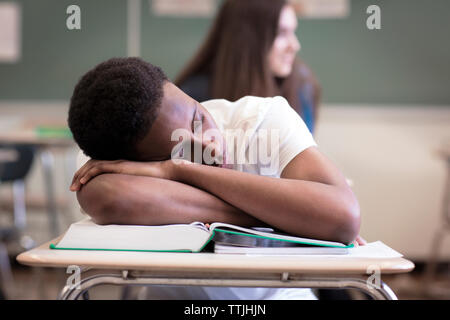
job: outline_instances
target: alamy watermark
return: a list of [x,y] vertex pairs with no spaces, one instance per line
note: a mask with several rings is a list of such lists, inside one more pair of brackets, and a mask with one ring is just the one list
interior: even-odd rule
[[77,5],[69,5],[66,10],[66,14],[69,15],[66,20],[66,26],[68,30],[81,30],[81,8]]
[[[81,8],[77,5],[71,4],[66,9],[66,13],[68,16],[66,19],[66,26],[68,30],[81,30]],[[366,20],[366,25],[369,30],[381,30],[381,8],[377,5],[371,5],[367,7],[366,12],[369,16]]]
[[366,281],[366,285],[368,289],[377,289],[377,290],[381,289],[381,270],[379,266],[377,265],[369,265],[366,270],[366,274],[370,275]]
[[366,25],[369,30],[380,30],[381,28],[381,8],[377,5],[370,5],[369,7],[368,5],[366,12],[369,16],[366,21]]
[[192,136],[192,132],[183,128],[177,129],[172,132],[171,141],[179,142],[172,148],[171,155],[172,161],[178,162],[182,159],[196,163],[211,165],[230,165],[237,168],[244,165],[257,165],[261,175],[275,175],[279,169],[280,138],[278,129],[260,129],[256,131],[250,129],[245,131],[242,129],[232,129],[226,130],[222,133],[217,129],[209,129],[203,132],[201,121],[194,121],[194,136]]
[[75,265],[69,265],[66,270],[66,274],[71,274],[66,281],[66,287],[67,287],[71,290],[75,289],[80,290],[81,288],[81,269],[79,266]]

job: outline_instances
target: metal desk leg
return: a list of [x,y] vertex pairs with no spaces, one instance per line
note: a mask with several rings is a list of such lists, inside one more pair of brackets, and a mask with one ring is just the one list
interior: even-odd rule
[[47,199],[48,212],[50,227],[50,233],[53,237],[57,237],[59,234],[58,220],[58,216],[55,193],[53,172],[54,168],[54,157],[50,150],[45,149],[41,149],[39,153],[43,170],[44,180]]
[[430,255],[426,265],[424,275],[422,280],[424,288],[426,293],[432,296],[436,295],[436,290],[433,290],[435,285],[434,278],[436,274],[437,270],[437,266],[439,261],[439,254],[446,235],[450,233],[450,157],[447,161],[447,175],[445,183],[443,199],[442,204],[442,221],[441,225],[435,234],[432,243]]
[[276,280],[252,279],[219,279],[187,278],[139,277],[128,277],[128,271],[121,274],[98,274],[87,278],[80,281],[78,288],[68,286],[64,287],[60,295],[60,299],[65,300],[76,300],[91,288],[100,285],[155,285],[208,286],[245,287],[306,288],[352,288],[361,290],[377,300],[398,300],[393,291],[382,281],[380,287],[368,286],[365,277],[323,277],[319,278],[313,277],[304,277],[300,279],[288,280],[284,279]]

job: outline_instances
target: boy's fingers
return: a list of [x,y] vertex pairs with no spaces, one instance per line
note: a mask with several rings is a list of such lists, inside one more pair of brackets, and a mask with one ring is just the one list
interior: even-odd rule
[[77,180],[80,175],[84,170],[86,167],[88,163],[85,164],[75,172],[75,173],[72,180],[72,185],[76,180],[77,182]]
[[357,239],[357,240],[360,246],[361,245],[366,245],[367,243],[367,241],[361,237],[359,235]]
[[108,173],[119,172],[115,166],[116,162],[97,162],[92,166],[81,176],[80,177],[79,181],[82,185],[86,183],[93,178],[103,173]]
[[89,180],[103,172],[102,166],[99,164],[97,165],[92,167],[80,177],[79,182],[82,184],[84,184],[88,182]]
[[116,172],[117,167],[116,169],[115,165],[123,162],[122,160],[110,161],[103,161],[95,160],[91,159],[82,166],[74,175],[70,188],[71,191],[78,191],[82,185],[87,183],[90,180],[96,176],[102,173],[111,172]]
[[77,171],[74,175],[70,189],[70,190],[74,191],[78,191],[81,186],[80,181],[79,183],[80,178],[84,176],[86,172],[90,170],[92,166],[94,166],[96,162],[97,161],[91,160],[90,160],[87,162],[79,169]]

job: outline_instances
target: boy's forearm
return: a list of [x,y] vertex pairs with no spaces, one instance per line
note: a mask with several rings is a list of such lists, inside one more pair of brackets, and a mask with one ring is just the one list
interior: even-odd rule
[[116,174],[104,174],[98,176],[85,185],[77,193],[77,197],[82,208],[97,222],[103,224],[125,224],[156,225],[176,223],[189,223],[195,221],[200,221],[206,223],[218,221],[249,226],[264,225],[260,221],[229,204],[217,197],[197,188],[173,181],[147,177]]
[[352,217],[353,195],[350,191],[335,186],[317,182],[301,180],[272,178],[209,166],[195,164],[193,165],[182,165],[177,167],[177,179],[182,182],[187,183],[207,191],[253,216],[257,219],[287,232],[301,236],[346,242],[352,241],[359,230],[359,209],[356,207],[357,217]]

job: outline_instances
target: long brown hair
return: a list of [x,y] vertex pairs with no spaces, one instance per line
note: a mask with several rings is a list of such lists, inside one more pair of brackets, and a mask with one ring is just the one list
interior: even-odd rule
[[[301,109],[299,98],[299,88],[305,80],[300,73],[300,68],[303,63],[299,58],[296,59],[293,70],[289,76],[281,79],[274,77],[267,62],[267,57],[277,34],[280,13],[282,9],[288,2],[284,0],[225,0],[203,44],[175,81],[175,85],[180,85],[191,76],[199,74],[210,75],[210,98],[222,98],[234,101],[246,95],[263,96],[263,97],[281,95],[285,97],[296,111],[300,113]],[[316,94],[314,108],[318,102],[319,96]],[[318,88],[317,81],[313,78],[314,87]]]

